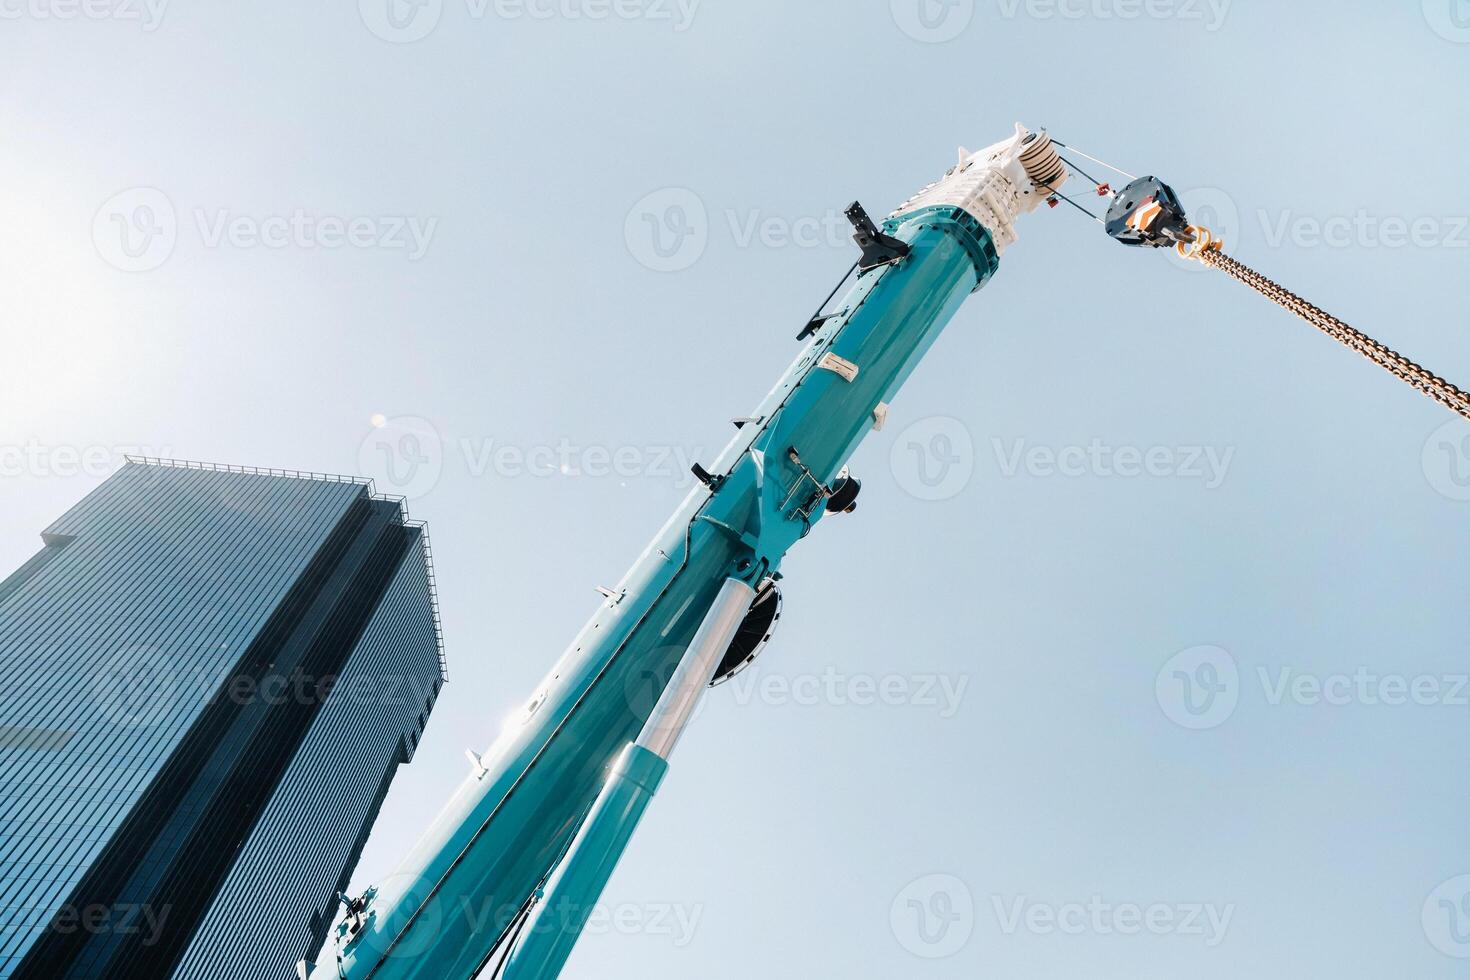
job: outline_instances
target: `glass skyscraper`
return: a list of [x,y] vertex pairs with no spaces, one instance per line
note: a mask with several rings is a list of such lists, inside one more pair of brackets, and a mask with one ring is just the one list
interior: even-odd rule
[[0,978],[174,978],[193,980],[287,977],[320,946],[397,766],[410,760],[444,678],[442,649],[426,532],[394,501],[373,496],[367,481],[148,460],[132,460],[43,532],[43,549],[0,584]]

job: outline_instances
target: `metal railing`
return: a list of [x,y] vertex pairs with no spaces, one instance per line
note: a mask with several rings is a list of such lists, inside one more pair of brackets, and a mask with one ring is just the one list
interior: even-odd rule
[[[439,668],[441,682],[447,682],[448,676],[442,621],[431,545],[426,522],[405,520],[405,526],[419,529],[419,535],[426,571],[432,618],[438,649]],[[405,519],[408,513],[404,508]]]

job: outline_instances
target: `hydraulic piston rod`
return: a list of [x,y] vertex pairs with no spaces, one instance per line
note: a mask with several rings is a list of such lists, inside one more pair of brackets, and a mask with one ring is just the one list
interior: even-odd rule
[[754,597],[754,590],[743,581],[727,579],[636,741],[624,748],[568,853],[548,883],[523,928],[520,941],[509,954],[503,973],[505,980],[553,980],[560,971],[667,770],[669,756],[702,697],[708,689],[721,656],[729,646]]

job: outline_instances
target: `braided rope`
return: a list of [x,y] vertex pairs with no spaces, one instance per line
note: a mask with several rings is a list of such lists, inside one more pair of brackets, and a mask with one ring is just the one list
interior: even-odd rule
[[1205,229],[1191,228],[1197,237],[1193,243],[1181,243],[1178,247],[1179,255],[1222,271],[1371,361],[1447,408],[1470,421],[1470,394],[1406,357],[1317,307],[1284,287],[1227,255],[1221,249],[1222,244]]

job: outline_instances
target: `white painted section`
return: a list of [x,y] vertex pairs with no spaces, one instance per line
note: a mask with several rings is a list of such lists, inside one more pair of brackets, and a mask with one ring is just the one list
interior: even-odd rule
[[[1059,190],[1070,175],[1063,166],[1058,178],[1047,187],[1040,186],[1034,178],[1053,171],[1060,163],[1045,131],[1037,133],[1029,143],[1025,142],[1033,133],[1017,122],[1015,134],[1006,140],[973,153],[961,148],[959,162],[937,181],[927,186],[893,212],[892,217],[929,206],[953,206],[963,208],[990,231],[998,252],[1002,253],[1018,239],[1014,224],[1018,216],[1036,210],[1051,196],[1051,190]],[[1029,167],[1021,161],[1023,153],[1027,155]]]

